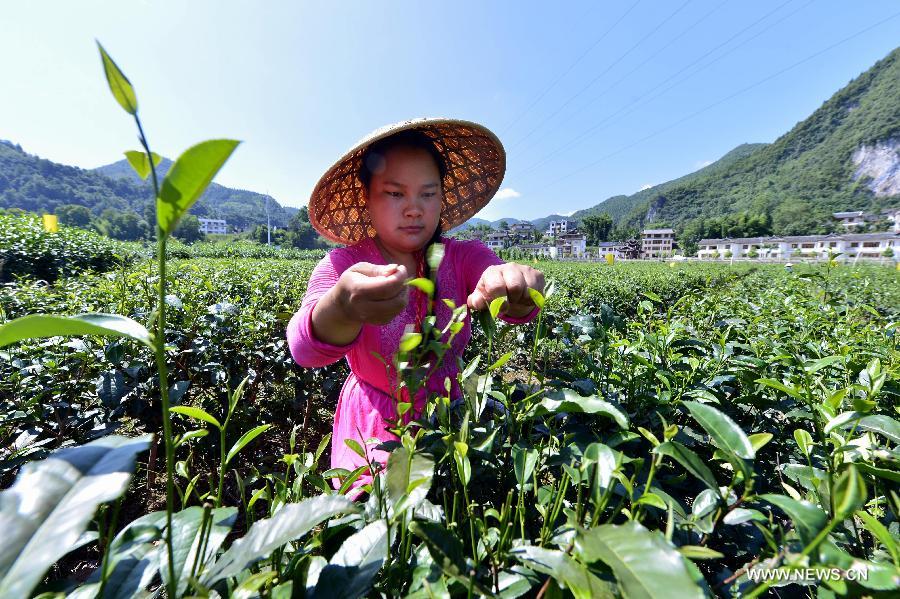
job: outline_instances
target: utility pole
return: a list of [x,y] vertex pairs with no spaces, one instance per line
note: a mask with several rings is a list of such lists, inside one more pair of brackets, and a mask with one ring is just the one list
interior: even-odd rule
[[267,191],[266,196],[266,201],[265,205],[267,220],[267,245],[271,245],[271,229],[269,209],[269,196]]

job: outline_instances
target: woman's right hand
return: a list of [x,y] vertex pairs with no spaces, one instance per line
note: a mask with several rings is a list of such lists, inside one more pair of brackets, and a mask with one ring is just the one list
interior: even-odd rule
[[407,268],[401,265],[376,265],[365,261],[355,264],[343,272],[336,285],[336,300],[347,319],[353,322],[380,325],[387,324],[403,311],[409,300],[409,287],[405,284],[408,277]]

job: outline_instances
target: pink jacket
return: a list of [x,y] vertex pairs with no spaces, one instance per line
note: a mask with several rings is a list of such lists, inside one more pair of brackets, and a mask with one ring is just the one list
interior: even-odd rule
[[[366,239],[354,245],[333,250],[316,266],[308,282],[308,289],[300,308],[287,325],[287,338],[292,357],[303,367],[322,367],[345,357],[352,371],[342,389],[335,412],[331,462],[333,468],[352,470],[366,463],[344,441],[352,438],[367,450],[369,459],[385,464],[387,452],[374,449],[376,442],[367,443],[371,438],[380,441],[396,440],[396,436],[386,431],[387,421],[396,419],[396,400],[392,398],[398,382],[393,367],[390,374],[374,353],[381,355],[391,365],[406,325],[416,320],[415,303],[412,297],[405,310],[385,326],[364,324],[358,337],[345,347],[326,344],[313,336],[310,317],[319,298],[335,285],[344,270],[359,262],[386,264],[373,239]],[[438,272],[436,300],[451,298],[457,306],[464,305],[487,267],[504,263],[496,254],[479,241],[460,241],[448,238],[444,240],[445,254]],[[426,384],[429,392],[444,393],[444,379],[449,376],[452,385],[451,397],[455,399],[461,395],[458,382],[458,363],[471,336],[471,319],[467,314],[464,327],[455,337],[439,368]],[[441,301],[434,301],[438,327],[442,329],[452,315],[450,309]],[[419,396],[414,403],[414,418],[420,416],[425,404],[425,396]],[[503,316],[507,322],[516,323],[528,322],[538,314],[536,309],[521,320]],[[354,483],[355,488],[371,481],[371,473],[366,472]],[[422,293],[411,288],[410,294]]]

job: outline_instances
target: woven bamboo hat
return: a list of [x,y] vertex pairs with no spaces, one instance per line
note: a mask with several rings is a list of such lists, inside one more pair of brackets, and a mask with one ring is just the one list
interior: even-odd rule
[[309,216],[312,226],[323,236],[332,241],[349,245],[376,234],[366,206],[368,192],[358,176],[364,151],[373,143],[405,130],[419,130],[430,138],[446,164],[446,174],[443,180],[444,195],[441,214],[442,230],[447,231],[463,223],[488,204],[501,185],[506,166],[505,150],[497,137],[488,129],[474,122],[437,118],[422,118],[385,126],[375,131],[357,143],[322,176],[316,185],[309,200]]

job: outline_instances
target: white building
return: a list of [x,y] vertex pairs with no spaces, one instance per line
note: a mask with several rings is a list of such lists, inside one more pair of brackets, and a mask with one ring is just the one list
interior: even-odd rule
[[495,232],[489,234],[485,237],[484,242],[489,248],[495,251],[509,247],[509,235],[504,232]]
[[527,256],[553,259],[557,259],[558,255],[558,247],[542,244],[522,244],[515,247],[521,251]]
[[849,229],[865,225],[867,220],[866,215],[863,211],[846,211],[844,212],[839,212],[833,213],[833,217],[841,223],[845,228]]
[[200,225],[200,232],[207,234],[223,234],[227,233],[227,221],[220,219],[216,219],[198,218]]
[[699,242],[698,257],[702,259],[757,258],[786,260],[793,258],[826,258],[830,255],[839,254],[838,259],[843,260],[859,258],[880,258],[889,247],[894,253],[900,253],[900,232],[889,231],[877,233],[854,233],[799,236],[738,238],[726,239],[704,239]]
[[673,229],[669,228],[661,229],[646,229],[641,232],[641,254],[643,258],[655,258],[667,256],[671,254],[675,244],[675,233]]
[[576,228],[576,222],[565,219],[564,220],[554,221],[550,221],[548,232],[550,236],[557,237],[569,233],[574,232]]
[[529,222],[517,222],[519,223],[514,223],[509,226],[510,232],[516,234],[531,234],[535,229],[534,225]]
[[895,208],[882,211],[881,215],[885,218],[892,222],[891,231],[896,233],[900,233],[900,208]]
[[576,258],[580,259],[586,257],[586,249],[587,239],[584,234],[576,233],[566,233],[556,237],[555,245],[560,258]]
[[598,254],[601,259],[610,254],[616,259],[631,258],[626,242],[616,241],[612,241],[610,242],[602,242],[598,243]]

